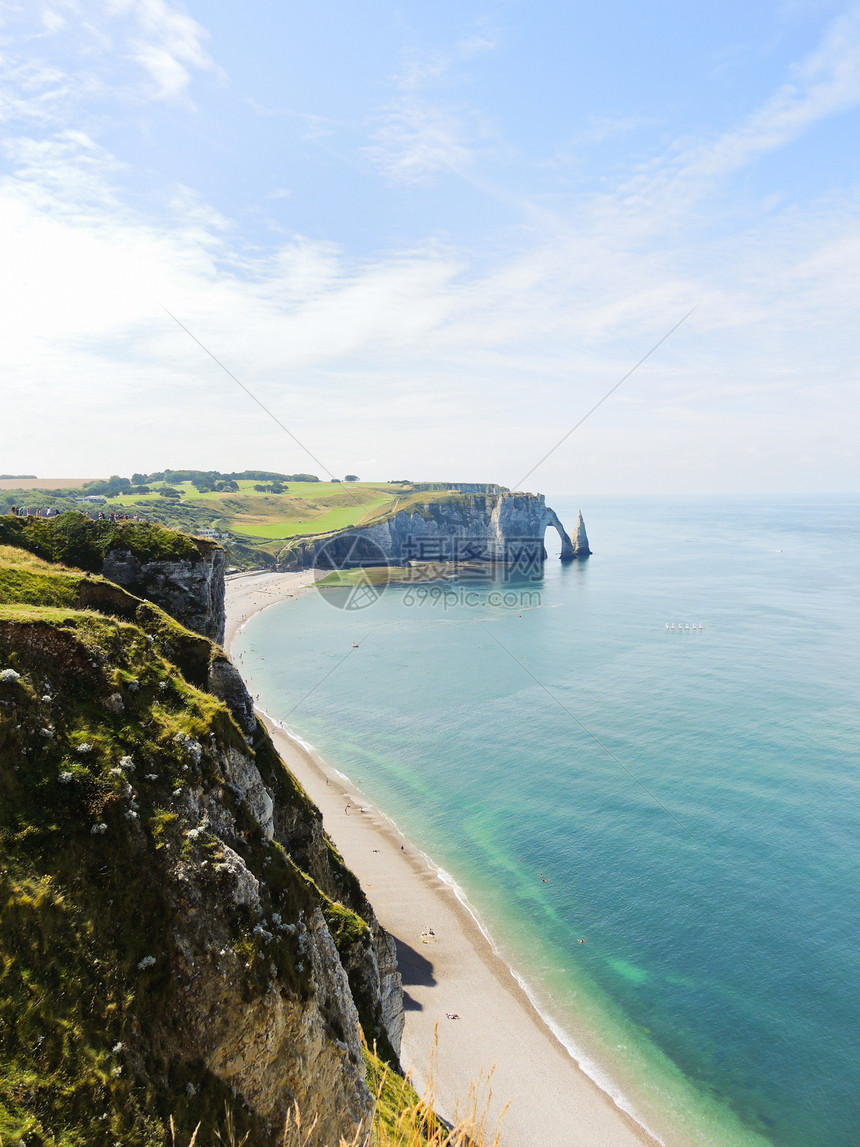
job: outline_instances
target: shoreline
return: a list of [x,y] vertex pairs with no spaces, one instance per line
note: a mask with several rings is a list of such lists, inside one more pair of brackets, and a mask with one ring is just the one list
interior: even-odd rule
[[[642,1124],[582,1068],[552,1022],[541,1014],[524,981],[510,968],[452,877],[421,852],[345,775],[322,759],[315,750],[269,715],[257,709],[283,759],[323,813],[325,829],[359,879],[381,923],[396,939],[403,983],[406,1019],[400,1060],[421,1095],[426,1091],[432,1071],[434,1086],[432,1103],[450,1121],[467,1111],[470,1085],[479,1088],[479,1111],[487,1099],[490,1113],[484,1129],[492,1133],[504,1115],[501,1147],[569,1147],[631,1147],[663,1143]],[[266,572],[235,575],[227,581],[224,649],[229,653],[246,622],[267,607],[299,595],[315,580],[313,570],[281,574]]]

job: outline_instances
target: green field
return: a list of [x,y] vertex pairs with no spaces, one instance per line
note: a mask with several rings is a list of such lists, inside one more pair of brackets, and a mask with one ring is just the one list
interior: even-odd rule
[[371,501],[353,506],[338,506],[312,518],[259,522],[233,521],[232,528],[235,532],[246,536],[271,539],[286,539],[291,537],[318,534],[359,524],[367,515],[391,502],[391,497],[379,497]]

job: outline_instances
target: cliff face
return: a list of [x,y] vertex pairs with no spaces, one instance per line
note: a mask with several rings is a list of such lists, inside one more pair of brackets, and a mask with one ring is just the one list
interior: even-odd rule
[[279,556],[281,565],[304,567],[316,564],[354,562],[380,560],[380,553],[389,564],[400,565],[412,561],[479,561],[502,562],[529,570],[546,559],[544,537],[547,527],[556,528],[562,543],[561,560],[566,561],[588,556],[591,550],[574,545],[555,512],[547,506],[543,495],[504,492],[496,494],[462,494],[408,506],[374,523],[355,527],[327,537],[299,539],[289,544]]
[[575,557],[588,557],[592,552],[590,549],[581,509],[578,512],[577,523],[573,535],[572,544]]
[[201,540],[199,554],[192,559],[175,560],[139,557],[129,550],[114,548],[106,554],[101,571],[106,578],[121,585],[137,596],[153,601],[189,629],[219,643],[223,642],[225,621],[224,606],[224,572],[226,568],[226,552]]
[[173,1117],[177,1143],[188,1143],[199,1120],[205,1124],[197,1143],[211,1143],[226,1106],[240,1136],[261,1147],[281,1143],[286,1114],[297,1101],[313,1147],[324,1147],[369,1126],[373,1103],[364,1081],[361,1034],[394,1059],[402,1026],[402,999],[391,938],[383,932],[357,882],[324,834],[319,813],[284,767],[265,731],[258,726],[242,680],[217,647],[184,629],[154,606],[99,578],[48,566],[23,554],[17,564],[8,549],[0,553],[0,1133],[7,1142],[161,1146]]
[[156,525],[127,522],[95,521],[79,514],[70,513],[49,518],[0,516],[0,544],[10,544],[48,560],[93,573],[100,573],[137,596],[153,601],[189,629],[219,643],[224,636],[224,575],[227,554],[213,542],[179,534]]

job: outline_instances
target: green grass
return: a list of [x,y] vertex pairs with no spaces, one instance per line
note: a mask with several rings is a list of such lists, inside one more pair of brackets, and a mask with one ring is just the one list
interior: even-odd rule
[[77,513],[66,513],[52,518],[1,516],[0,521],[0,543],[28,551],[48,561],[62,563],[84,570],[97,571],[101,569],[106,555],[113,550],[128,550],[142,560],[197,560],[205,543],[195,543],[188,537],[154,524],[126,522],[96,521]]
[[[387,497],[394,496],[401,487],[380,483],[291,482],[286,484],[285,489],[291,497],[314,502],[343,498],[367,501],[368,495],[381,494]],[[256,500],[281,496],[255,491],[254,486],[262,483],[241,479],[237,483],[240,491],[222,491],[200,492],[189,482],[170,484],[186,501],[218,504],[239,495]],[[155,491],[150,494],[137,494],[119,495],[108,500],[107,507],[151,504],[160,500],[162,496]]]
[[238,491],[200,493],[189,483],[175,484],[182,498],[169,501],[155,493],[148,495],[124,495],[109,500],[102,510],[119,509],[164,522],[175,528],[193,533],[210,526],[234,536],[236,542],[227,546],[231,563],[244,567],[272,561],[278,549],[277,543],[291,538],[327,533],[363,523],[368,518],[393,505],[402,488],[385,483],[292,482],[287,484],[286,492],[280,495],[254,491],[255,481],[241,480]]
[[[344,588],[369,584],[374,585],[386,585],[393,581],[399,583],[412,580],[411,576],[413,572],[412,567],[380,566],[340,570],[334,570],[323,578],[315,582],[315,588],[319,589],[334,588]],[[426,575],[415,580],[426,581]]]
[[300,520],[294,519],[260,523],[234,521],[232,527],[235,532],[247,536],[271,539],[285,539],[290,537],[311,535],[343,529],[360,523],[378,508],[391,502],[390,497],[379,497],[359,505],[347,506],[340,506],[313,517]]
[[[233,846],[259,880],[266,918],[296,922],[320,906],[345,963],[364,1032],[393,1063],[376,998],[365,998],[362,958],[370,943],[370,910],[360,886],[329,841],[309,832],[320,816],[260,728],[251,747],[223,703],[205,690],[209,661],[219,651],[148,602],[142,602],[105,579],[55,565],[13,546],[0,546],[0,668],[17,672],[0,683],[0,1143],[38,1147],[164,1147],[173,1117],[178,1144],[187,1143],[202,1120],[200,1145],[209,1144],[226,1107],[250,1146],[268,1141],[251,1115],[201,1061],[193,1034],[182,1044],[187,1001],[180,983],[184,949],[176,950],[177,934],[193,944],[195,913],[177,912],[176,860],[197,887],[207,927],[220,920],[223,939],[239,959],[235,991],[246,1002],[267,991],[274,975],[288,998],[305,999],[311,987],[298,936],[288,932],[262,944],[251,919],[226,906],[218,888],[206,884],[224,856],[221,841],[184,802],[184,789],[214,792],[236,822]],[[246,806],[226,785],[219,753],[250,753],[283,818],[295,826],[289,847],[264,839]],[[192,957],[201,982],[221,983],[214,969],[205,972],[210,945],[205,940]],[[152,969],[137,966],[150,953],[160,957]],[[184,746],[191,740],[204,750],[190,759]],[[120,712],[105,703],[117,693],[123,698]],[[85,589],[90,609],[76,608]],[[399,1086],[393,1072],[385,1094]]]
[[[6,603],[0,610],[0,666],[17,670],[20,678],[0,684],[0,1113],[0,1135],[8,1143],[83,1145],[117,1142],[144,1147],[163,1143],[168,1115],[178,1111],[184,1128],[196,1120],[182,1080],[163,1088],[142,1031],[156,1032],[177,1003],[164,960],[176,925],[157,851],[178,817],[161,806],[171,801],[175,783],[188,783],[187,763],[176,737],[228,739],[238,749],[244,740],[219,701],[190,687],[160,655],[139,628],[94,613]],[[228,1089],[193,1070],[196,1090],[221,1105]],[[138,837],[124,817],[129,779],[136,788]],[[125,712],[114,714],[101,701],[112,692],[122,692]],[[150,972],[137,966],[143,955],[159,952],[161,966]],[[116,768],[125,756],[138,762],[134,774]],[[157,771],[157,781],[146,781],[144,767]],[[106,835],[92,834],[92,825],[106,824]],[[202,780],[210,765],[204,760],[198,768]]]
[[[263,881],[267,913],[278,910],[289,920],[320,905],[331,918],[341,946],[367,940],[367,924],[323,895],[280,846],[263,840],[245,807],[227,790],[215,750],[248,753],[245,739],[221,701],[189,684],[161,652],[161,641],[132,624],[91,612],[6,602],[0,608],[0,668],[16,670],[20,677],[0,682],[0,1141],[30,1145],[163,1147],[170,1115],[186,1143],[201,1118],[210,1130],[225,1102],[235,1105],[227,1087],[200,1062],[194,1043],[185,1047],[172,1018],[185,1007],[175,972],[184,959],[175,949],[177,930],[194,944],[194,927],[176,915],[175,858],[189,865],[197,856],[215,865],[223,858],[219,838],[205,831],[192,842],[186,830],[199,826],[179,795],[187,786],[220,792],[243,835],[232,844]],[[296,936],[284,934],[262,948],[252,920],[225,909],[215,887],[206,892],[209,867],[188,870],[210,899],[207,914],[226,912],[219,926],[238,959],[249,1000],[276,974],[286,995],[302,999],[311,989]],[[266,740],[257,755],[268,785],[283,803],[311,809]],[[114,692],[122,695],[124,711],[115,714],[103,701]],[[196,761],[183,748],[190,740],[206,748]],[[253,1131],[251,1143],[262,1141],[247,1112],[240,1128]],[[160,611],[140,602],[146,621],[157,622]],[[159,961],[150,969],[137,967],[144,956],[155,953]],[[197,967],[205,967],[206,944],[196,952]],[[131,772],[119,767],[127,757],[137,765]],[[182,628],[162,614],[162,624]],[[33,577],[46,576],[37,562]]]

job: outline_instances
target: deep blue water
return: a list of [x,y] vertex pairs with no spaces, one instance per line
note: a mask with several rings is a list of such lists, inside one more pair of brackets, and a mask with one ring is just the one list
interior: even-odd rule
[[[315,744],[457,880],[539,1002],[601,1078],[610,1077],[653,1127],[669,1113],[690,1139],[723,1144],[765,1141],[789,1147],[841,1147],[860,1142],[860,592],[860,497],[697,502],[590,499],[583,507],[594,556],[566,568],[551,557],[540,581],[521,585],[451,583],[444,597],[392,586],[368,609],[341,610],[315,591],[252,619],[240,641],[246,673],[263,707]],[[570,525],[578,508],[565,499],[548,499]],[[665,630],[666,623],[705,625],[703,630]]]

